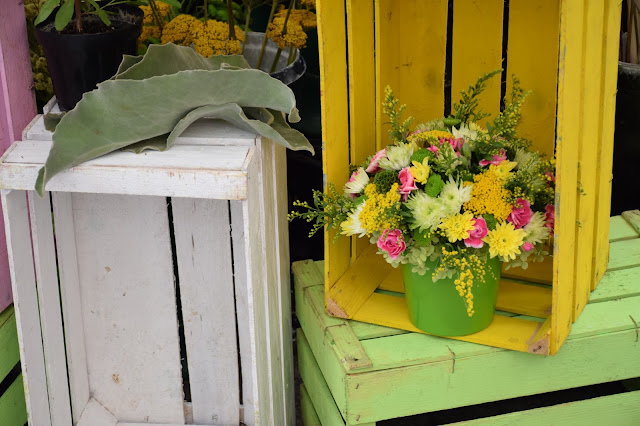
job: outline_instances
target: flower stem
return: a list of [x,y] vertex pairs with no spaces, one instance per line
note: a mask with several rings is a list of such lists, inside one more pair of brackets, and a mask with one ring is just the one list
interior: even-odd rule
[[247,42],[248,31],[250,20],[251,9],[250,5],[247,5],[246,18],[245,22],[244,37],[244,42],[242,46],[242,52],[240,53],[244,54],[245,47]]
[[149,5],[151,9],[154,20],[161,31],[163,30],[163,26],[162,19],[156,4],[154,0],[149,0]]
[[204,23],[206,23],[208,19],[208,7],[207,0],[203,0],[204,2]]
[[233,12],[232,4],[232,0],[227,0],[228,17],[229,37],[230,40],[236,40],[235,28]]
[[[282,28],[281,37],[282,35],[283,39],[287,32],[287,25],[289,17],[291,13],[291,11],[295,6],[295,0],[291,0],[287,12],[283,25],[283,30]],[[270,73],[276,72],[275,71],[282,52],[282,48],[279,48],[277,52],[271,67]]]
[[76,20],[76,28],[78,33],[82,33],[83,32],[82,19],[82,14],[80,6],[80,0],[75,0],[74,3],[75,14]]
[[[261,65],[267,40],[268,25],[264,35],[260,53],[258,61],[256,68],[259,69],[261,68]],[[271,24],[275,11],[276,7],[279,1],[280,0],[272,0],[272,4],[270,14],[267,22]]]

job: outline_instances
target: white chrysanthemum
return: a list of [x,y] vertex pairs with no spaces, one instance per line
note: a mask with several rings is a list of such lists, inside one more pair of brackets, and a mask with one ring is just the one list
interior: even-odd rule
[[462,181],[459,183],[455,181],[450,177],[448,181],[444,186],[439,196],[447,216],[459,213],[463,204],[471,199],[471,194],[473,185],[464,186]]
[[402,145],[390,146],[386,152],[386,158],[381,158],[379,161],[379,165],[382,169],[389,170],[400,170],[410,165],[410,161],[415,145],[413,144],[400,144]]
[[538,164],[541,158],[533,152],[528,151],[523,149],[517,149],[515,156],[513,161],[517,163],[516,170],[521,170],[530,171],[534,169]]
[[416,126],[416,130],[419,131],[444,130],[446,129],[444,122],[440,119],[437,119],[423,123],[420,124]]
[[350,181],[345,184],[344,190],[345,194],[358,194],[362,193],[369,182],[369,178],[364,168],[360,167],[357,171],[352,174]]
[[366,231],[363,227],[359,219],[359,216],[363,209],[365,204],[364,202],[361,202],[355,210],[349,214],[348,219],[341,223],[341,234],[347,236],[358,235],[358,237],[362,237],[366,235]]
[[435,228],[446,215],[444,208],[440,199],[431,197],[421,191],[416,191],[412,197],[410,197],[406,204],[412,214],[413,219],[410,223],[410,228],[414,229],[418,228],[422,231],[429,231],[433,228]]
[[[452,133],[456,139],[462,138],[466,141],[472,141],[476,140],[478,136],[478,130],[473,130],[469,127],[463,124],[457,130],[454,126],[452,129]],[[478,127],[474,123],[470,123],[476,128]]]
[[535,212],[528,223],[523,228],[526,233],[524,240],[525,242],[529,242],[535,245],[546,240],[549,236],[549,228],[545,227],[545,215],[540,212]]

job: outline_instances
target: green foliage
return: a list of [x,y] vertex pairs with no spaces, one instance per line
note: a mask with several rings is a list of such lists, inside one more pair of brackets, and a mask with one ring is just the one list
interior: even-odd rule
[[431,233],[425,230],[422,231],[418,229],[414,229],[412,233],[412,237],[414,240],[417,247],[425,247],[431,245]]
[[427,149],[423,148],[416,151],[411,157],[410,162],[417,161],[415,162],[422,163],[424,159],[424,158],[429,157],[429,158],[433,158],[435,154],[431,151]]
[[391,129],[389,130],[390,140],[397,142],[405,142],[412,122],[414,118],[409,116],[405,121],[401,123],[402,116],[406,109],[406,105],[398,106],[399,101],[395,97],[391,89],[388,85],[385,89],[385,99],[383,103],[383,112],[388,116],[390,120],[387,124],[391,124]]
[[431,174],[427,181],[425,188],[425,193],[429,196],[434,198],[438,196],[444,187],[444,183],[440,175],[436,174]]
[[355,204],[351,197],[344,195],[337,191],[334,185],[330,182],[326,193],[318,190],[313,190],[313,207],[308,202],[294,201],[293,206],[304,210],[302,211],[292,211],[288,216],[289,221],[299,218],[313,224],[309,237],[313,236],[317,232],[321,230],[326,226],[330,229],[334,228],[338,229],[341,223],[347,219],[350,212],[353,208]]
[[511,141],[510,148],[514,150],[518,148],[523,148],[527,146],[527,141],[517,137],[516,127],[521,117],[521,107],[526,97],[531,91],[525,92],[520,85],[520,81],[513,74],[512,79],[512,89],[510,99],[505,96],[505,106],[495,119],[490,129],[492,135],[503,137]]
[[488,230],[495,230],[497,225],[497,221],[494,216],[494,215],[486,213],[481,216],[484,218],[487,225]]
[[460,120],[460,122],[465,123],[472,121],[476,122],[490,115],[478,109],[479,96],[486,88],[486,84],[489,79],[501,73],[503,69],[499,69],[484,74],[479,78],[475,84],[470,86],[467,90],[461,92],[461,99],[453,105],[454,113],[453,118]]
[[398,176],[397,172],[389,170],[383,170],[375,174],[374,181],[376,188],[379,193],[385,193],[389,191],[394,183],[398,182]]

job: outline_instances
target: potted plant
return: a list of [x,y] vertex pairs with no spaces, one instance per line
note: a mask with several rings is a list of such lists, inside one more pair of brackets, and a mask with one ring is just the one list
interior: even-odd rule
[[340,230],[337,235],[367,237],[389,264],[402,269],[410,319],[417,328],[436,335],[453,336],[472,334],[489,326],[494,317],[497,290],[502,265],[527,267],[529,261],[541,261],[547,253],[549,241],[553,234],[554,208],[554,162],[528,149],[530,142],[518,137],[515,128],[520,118],[520,109],[526,95],[515,78],[510,99],[505,99],[505,106],[496,118],[484,127],[478,123],[488,115],[478,110],[478,95],[483,91],[487,80],[500,72],[499,70],[483,76],[462,95],[462,99],[454,105],[454,116],[430,121],[411,128],[412,118],[402,121],[404,106],[399,107],[391,89],[387,88],[383,108],[390,120],[392,144],[356,166],[342,193],[330,185],[327,193],[314,191],[314,206],[302,201],[294,204],[302,210],[291,212],[289,219],[301,218],[314,223],[312,234],[326,226]]
[[72,109],[84,93],[95,88],[96,84],[109,78],[115,74],[124,54],[136,55],[136,40],[140,34],[143,14],[139,8],[133,5],[140,2],[121,0],[47,0],[42,6],[34,24],[37,38],[43,48],[50,72],[58,104],[62,110]]

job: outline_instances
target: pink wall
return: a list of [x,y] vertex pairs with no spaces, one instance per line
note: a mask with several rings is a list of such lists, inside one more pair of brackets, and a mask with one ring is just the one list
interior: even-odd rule
[[[24,7],[21,1],[3,1],[0,10],[0,152],[2,153],[17,139],[21,138],[21,132],[36,114],[36,107],[34,93],[31,88],[32,82]],[[12,301],[10,278],[7,256],[3,218],[0,213],[0,311],[4,310]]]

